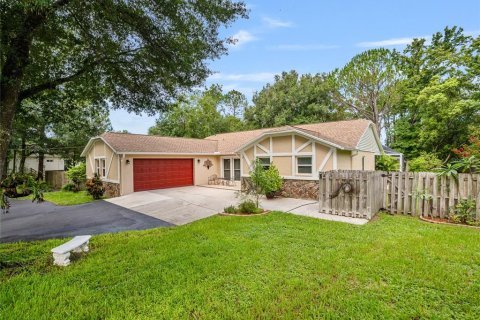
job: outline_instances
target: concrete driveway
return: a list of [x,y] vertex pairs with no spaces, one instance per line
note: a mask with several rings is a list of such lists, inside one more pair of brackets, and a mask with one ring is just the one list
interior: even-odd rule
[[[182,225],[188,223],[223,212],[224,208],[230,205],[236,205],[240,200],[237,196],[237,191],[214,188],[198,186],[153,190],[133,193],[125,196],[108,199],[107,201],[117,205],[167,222],[176,225]],[[271,200],[261,199],[261,205],[264,209],[271,210],[276,210],[288,212],[293,211],[302,207],[317,204],[317,201],[287,198],[279,198]]]

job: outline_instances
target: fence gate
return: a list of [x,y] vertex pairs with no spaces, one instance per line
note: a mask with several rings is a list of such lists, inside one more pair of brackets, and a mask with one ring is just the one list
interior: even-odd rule
[[320,212],[329,214],[370,219],[384,206],[384,172],[373,171],[338,170],[334,171],[323,172],[319,174],[319,202]]

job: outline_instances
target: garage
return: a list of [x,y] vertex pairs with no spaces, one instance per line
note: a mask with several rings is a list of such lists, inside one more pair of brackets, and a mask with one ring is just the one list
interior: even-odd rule
[[193,185],[193,159],[133,159],[134,192],[141,191]]

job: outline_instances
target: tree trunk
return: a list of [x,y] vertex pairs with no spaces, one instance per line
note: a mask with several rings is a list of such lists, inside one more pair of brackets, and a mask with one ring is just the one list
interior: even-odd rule
[[17,151],[15,148],[13,151],[13,158],[12,173],[15,173],[16,171],[16,157]]
[[22,136],[21,147],[21,155],[18,172],[20,173],[24,173],[25,169],[25,163],[27,155],[26,148],[26,139],[25,135]]
[[45,155],[43,151],[44,150],[40,150],[38,156],[38,165],[37,176],[37,180],[44,180],[44,161]]
[[4,43],[2,38],[2,46],[6,46],[3,50],[8,53],[5,59],[1,73],[0,82],[0,175],[6,171],[6,164],[8,149],[11,138],[13,121],[17,107],[20,102],[19,97],[25,70],[29,63],[29,55],[34,33],[37,28],[45,21],[46,15],[46,11],[34,10],[32,12],[25,15],[23,22],[18,33],[11,38],[9,42]]

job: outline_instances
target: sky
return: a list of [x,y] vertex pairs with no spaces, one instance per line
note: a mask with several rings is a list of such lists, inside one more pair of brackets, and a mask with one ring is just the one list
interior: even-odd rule
[[[286,71],[295,70],[301,73],[314,73],[328,72],[336,68],[340,68],[357,54],[369,49],[380,47],[401,50],[414,38],[422,37],[427,38],[436,32],[442,31],[446,26],[461,26],[467,34],[480,35],[480,0],[327,0],[259,0],[246,2],[249,12],[249,19],[238,20],[227,28],[221,30],[221,37],[232,37],[237,40],[236,44],[229,47],[229,54],[209,63],[210,68],[215,73],[207,79],[205,85],[216,83],[223,85],[224,92],[234,89],[245,94],[250,100],[254,92],[259,91],[268,83],[273,81],[274,75]],[[123,110],[111,111],[110,118],[114,130],[127,130],[132,133],[147,133],[149,127],[155,124],[156,117],[131,114]]]

